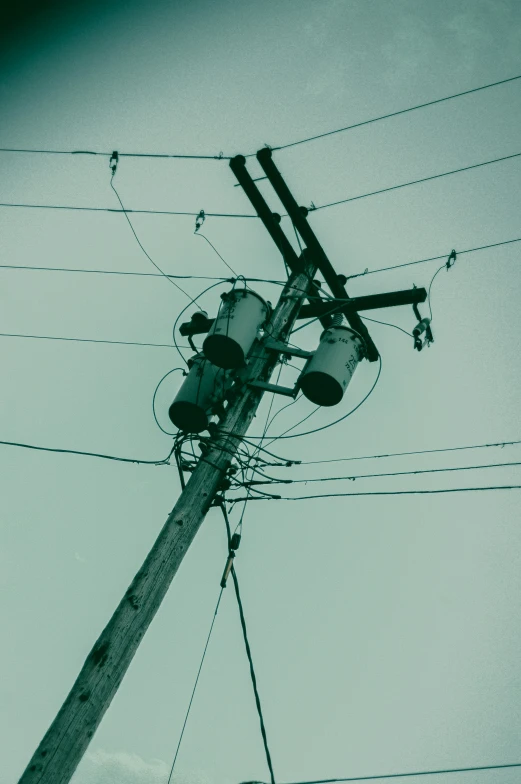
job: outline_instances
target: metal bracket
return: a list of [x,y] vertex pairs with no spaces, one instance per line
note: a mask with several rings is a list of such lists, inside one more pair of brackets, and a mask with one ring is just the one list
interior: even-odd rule
[[286,355],[308,359],[313,356],[313,352],[291,347],[286,344],[272,339],[269,339],[263,344],[266,349],[275,351]]
[[285,387],[261,381],[252,381],[248,382],[248,386],[261,389],[267,391],[277,394],[279,394],[290,397],[296,398],[299,390],[298,385],[293,388]]

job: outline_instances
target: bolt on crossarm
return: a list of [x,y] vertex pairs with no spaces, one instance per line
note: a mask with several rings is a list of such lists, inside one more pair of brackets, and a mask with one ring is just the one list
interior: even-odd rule
[[[222,481],[261,401],[264,389],[248,384],[249,380],[268,381],[279,357],[278,352],[264,346],[263,339],[255,342],[246,376],[227,409],[222,421],[179,498],[142,566],[88,656],[69,694],[22,775],[18,784],[68,784],[114,696],[187,551],[217,494]],[[310,291],[316,268],[304,255],[301,269],[293,273],[284,288],[267,326],[266,332],[272,340],[286,341],[304,299]]]

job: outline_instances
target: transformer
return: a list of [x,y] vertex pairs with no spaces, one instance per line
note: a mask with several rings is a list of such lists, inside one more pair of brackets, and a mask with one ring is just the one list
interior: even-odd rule
[[300,376],[298,383],[305,397],[318,406],[334,406],[340,402],[358,364],[365,354],[365,346],[363,340],[355,331],[345,326],[332,326],[322,333],[319,345],[313,356],[309,359]]
[[209,362],[202,354],[198,354],[189,361],[189,372],[169,409],[169,417],[173,424],[181,431],[191,433],[198,433],[207,429],[212,415],[217,407],[223,403],[226,393],[231,386],[232,382],[227,372]]
[[216,318],[203,344],[203,351],[206,358],[212,363],[220,368],[229,369],[237,369],[245,365],[246,357],[251,348],[260,328],[266,321],[269,315],[270,307],[259,295],[250,290],[239,290],[235,289],[222,295],[223,302]]

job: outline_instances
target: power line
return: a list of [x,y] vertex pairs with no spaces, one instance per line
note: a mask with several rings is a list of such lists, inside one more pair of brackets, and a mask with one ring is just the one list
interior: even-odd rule
[[[19,338],[76,342],[100,344],[137,346],[152,347],[177,348],[174,344],[162,344],[141,342],[129,341],[105,340],[101,339],[89,339],[65,337],[20,334],[16,333],[0,333],[0,337]],[[190,349],[190,346],[180,346],[180,348]]]
[[39,451],[77,455],[92,457],[120,462],[151,465],[168,465],[174,448],[169,453],[165,458],[158,460],[146,460],[130,458],[125,458],[104,454],[68,449],[46,447],[17,442],[5,441],[0,441],[0,445],[3,445]]
[[221,587],[214,613],[200,663],[192,692],[185,717],[169,776],[167,784],[170,784],[172,777],[187,723],[202,669],[207,651],[221,601],[224,588]]
[[313,141],[360,127],[421,109],[481,91],[498,86],[521,79],[521,75],[516,76],[458,93],[410,107],[363,121],[299,140],[291,143],[272,148],[274,150],[281,150],[285,149]]
[[[419,450],[396,453],[386,453],[371,455],[346,457],[312,461],[295,461],[294,464],[303,465],[313,465],[337,462],[343,462],[357,460],[363,460],[407,456],[440,453],[488,448],[502,448],[506,446],[521,445],[521,440],[513,440],[500,442],[440,448]],[[288,461],[287,465],[292,464],[293,461]]]
[[[79,155],[111,157],[112,152],[108,152],[85,150],[60,150],[38,149],[8,148],[0,148],[0,152],[32,154],[57,155]],[[221,153],[214,155],[169,154],[153,153],[127,153],[118,151],[119,157],[174,159],[209,160],[230,160],[230,156],[225,156]]]
[[[149,272],[89,269],[81,268],[60,268],[40,266],[10,265],[0,264],[0,269],[13,270],[62,272],[67,273],[79,273],[90,274],[113,275],[148,277],[155,277],[160,278],[165,276],[177,280],[192,280],[225,281],[233,283],[233,279],[229,278],[213,276],[183,275],[174,275]],[[259,281],[262,279],[250,279]],[[262,282],[272,282],[266,281],[262,280]]]
[[165,273],[151,257],[141,242],[135,229],[130,219],[120,196],[113,182],[116,171],[116,165],[115,163],[110,180],[110,186],[117,198],[127,222],[138,245],[142,252],[159,273],[170,283],[187,297],[191,303],[194,303],[193,298],[173,279],[165,274]]
[[266,732],[258,690],[256,677],[249,644],[243,607],[240,595],[238,579],[235,568],[232,566],[231,572],[233,580],[236,597],[239,609],[241,625],[250,671],[256,704],[267,762],[271,778],[271,784],[275,784],[275,779],[271,757],[268,745]]
[[521,763],[505,764],[448,769],[432,770],[428,770],[413,772],[374,775],[358,777],[334,778],[310,781],[296,782],[291,782],[291,784],[336,784],[342,782],[356,782],[397,778],[402,778],[418,776],[440,775],[458,773],[517,768],[521,767]]
[[521,156],[521,152],[505,156],[449,171],[388,187],[322,205],[309,207],[309,211],[315,211],[343,204],[407,187],[445,177],[451,175],[475,169],[500,162],[513,159]]
[[[0,207],[23,208],[76,211],[83,211],[112,213],[147,214],[197,217],[199,213],[196,212],[157,210],[131,209],[125,210],[114,208],[61,205],[32,204],[24,203],[0,203]],[[258,219],[258,215],[248,214],[222,213],[210,213],[206,212],[206,217],[233,218],[251,218]]]
[[[383,496],[406,495],[440,494],[462,492],[490,491],[505,490],[514,490],[521,489],[521,485],[511,485],[507,486],[489,486],[481,487],[449,488],[430,490],[385,491],[369,492],[341,493],[321,494],[302,496],[287,497],[278,495],[268,495],[260,497],[250,497],[250,501],[268,501],[272,500],[293,501],[338,497],[365,496]],[[229,499],[229,503],[238,503],[246,500],[243,498]]]
[[411,471],[391,472],[358,475],[346,476],[339,476],[304,479],[286,479],[270,478],[271,482],[255,481],[251,483],[255,485],[262,484],[285,484],[308,483],[314,483],[328,481],[340,481],[347,480],[354,481],[360,479],[371,478],[405,476],[434,473],[451,472],[519,466],[521,465],[521,460],[514,462],[509,462],[493,464],[469,466],[426,469],[420,469]]
[[[439,260],[446,259],[447,253],[444,254],[401,264],[371,270],[367,269],[363,272],[347,276],[348,279],[351,279],[363,276],[410,266]],[[516,243],[521,241],[521,236],[520,238],[516,238],[469,249],[460,250],[456,251],[458,256],[464,254],[477,252],[482,250],[489,249],[506,245]]]
[[[392,186],[329,203],[309,208],[312,212],[354,201],[444,177],[482,167],[507,160],[513,159],[521,156],[521,152],[461,168]],[[199,212],[132,209],[121,209],[98,207],[89,207],[65,205],[50,205],[19,203],[0,203],[0,207],[26,208],[60,210],[87,211],[114,213],[170,215],[198,217]],[[258,219],[258,215],[248,214],[226,213],[211,213],[205,212],[206,217],[235,218],[249,218]]]
[[[34,271],[111,275],[150,277],[162,277],[161,273],[109,270],[88,269],[82,268],[62,268],[39,266],[4,265],[0,264],[0,269]],[[435,256],[372,270],[367,269],[363,272],[347,276],[350,279],[409,266],[447,259],[447,253]],[[458,256],[515,243],[521,242],[521,237],[457,251]],[[173,275],[167,274],[167,277],[182,280],[205,280],[226,281],[233,283],[233,279],[222,277],[187,275]],[[248,277],[247,281],[271,283],[284,286],[284,281]]]

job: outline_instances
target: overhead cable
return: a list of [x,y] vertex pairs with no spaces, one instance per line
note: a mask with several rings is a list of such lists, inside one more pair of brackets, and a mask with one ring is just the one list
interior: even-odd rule
[[170,771],[167,784],[171,784],[172,777],[179,752],[188,720],[198,684],[206,655],[212,634],[223,593],[223,588],[221,587],[213,616],[200,663],[184,720],[173,761]]
[[[60,210],[84,211],[97,212],[112,213],[147,214],[197,217],[199,213],[195,212],[163,210],[129,209],[124,210],[115,208],[95,207],[64,205],[30,204],[26,203],[0,203],[0,207],[25,208]],[[231,218],[251,218],[258,219],[258,215],[250,214],[222,213],[210,213],[206,212],[206,217]]]
[[[171,159],[211,160],[230,160],[230,156],[224,156],[222,152],[217,155],[200,155],[165,153],[127,153],[118,151],[119,157],[148,158]],[[85,150],[61,150],[39,149],[7,148],[0,148],[0,152],[53,155],[74,155],[101,156],[110,158],[113,153],[108,152]]]
[[250,673],[253,687],[257,710],[259,717],[261,731],[266,757],[271,779],[271,784],[275,784],[275,779],[269,746],[268,745],[264,720],[258,690],[256,676],[252,659],[251,651],[248,639],[245,618],[239,588],[238,580],[235,568],[232,566],[231,572],[237,601],[239,609],[241,625],[246,651],[250,669]]
[[130,458],[126,458],[91,452],[60,448],[55,448],[40,446],[24,443],[5,441],[0,441],[0,445],[9,446],[39,451],[68,454],[99,458],[114,461],[128,463],[152,465],[158,466],[161,465],[168,465],[173,452],[173,448],[165,458],[158,460],[147,460]]
[[409,471],[391,472],[345,476],[338,476],[304,479],[282,479],[269,477],[270,481],[263,482],[255,481],[252,484],[256,485],[261,484],[283,484],[314,483],[328,481],[354,481],[360,479],[386,477],[406,476],[432,473],[451,472],[486,469],[521,466],[521,460],[514,462],[510,462],[482,465],[454,467],[423,469]]
[[[377,273],[415,265],[440,260],[446,258],[446,253],[441,255],[404,263],[376,269],[373,270],[367,269],[363,272],[347,276],[347,279],[351,279]],[[458,256],[464,254],[477,252],[482,250],[489,249],[519,242],[521,241],[521,237],[489,244],[470,249],[458,250],[457,253]]]
[[476,88],[454,94],[430,101],[415,105],[411,107],[379,116],[363,121],[292,142],[284,145],[277,146],[272,148],[274,150],[282,150],[344,132],[370,124],[401,115],[461,97],[475,93],[521,79],[521,75],[519,75],[495,82],[486,84]]
[[[313,205],[309,208],[310,212],[324,209],[414,185],[493,164],[507,160],[513,159],[521,156],[521,152],[449,171],[381,189],[317,206]],[[19,203],[0,203],[0,207],[10,207],[61,210],[86,211],[116,213],[170,215],[198,217],[201,212],[169,211],[165,210],[121,209],[98,207],[89,207],[65,205],[54,205]],[[205,212],[205,217],[236,218],[249,218],[258,219],[258,215],[250,214],[224,213],[211,213]]]
[[309,461],[298,461],[279,464],[277,465],[290,465],[294,464],[303,465],[313,465],[337,462],[343,462],[357,460],[365,460],[385,458],[407,456],[449,452],[487,448],[502,448],[506,446],[521,445],[521,440],[516,440],[490,443],[440,448],[409,451],[396,453],[386,453],[371,455],[355,456]]
[[[258,497],[250,497],[250,501],[268,501],[272,500],[295,501],[339,497],[372,496],[422,495],[427,494],[441,494],[461,492],[470,492],[489,491],[512,490],[521,489],[521,485],[509,485],[505,486],[496,486],[453,488],[449,488],[430,490],[420,489],[416,490],[396,491],[383,491],[344,493],[319,494],[313,495],[288,497],[277,495],[273,495]],[[246,500],[243,498],[238,498],[228,499],[230,503],[238,503]]]
[[12,265],[0,264],[0,269],[30,271],[43,271],[72,273],[131,276],[146,277],[155,277],[160,278],[164,276],[177,280],[200,280],[225,281],[233,283],[233,279],[223,277],[211,276],[187,275],[177,275],[148,272],[128,271],[75,268],[48,267],[42,266]]
[[426,776],[483,771],[519,768],[521,767],[521,763],[513,763],[509,764],[505,764],[457,768],[433,770],[427,770],[411,772],[374,775],[358,777],[331,778],[327,779],[309,781],[293,782],[288,784],[339,784],[342,782],[355,782],[401,778]]
[[193,298],[172,278],[167,275],[154,260],[147,251],[140,240],[136,231],[128,215],[119,193],[114,185],[114,177],[116,173],[117,161],[112,168],[112,175],[110,179],[110,186],[117,198],[127,222],[138,245],[142,252],[159,273],[170,283],[188,298],[192,304],[194,302]]
[[[14,333],[0,333],[0,337],[48,340],[102,344],[135,346],[152,347],[177,348],[174,344],[162,344],[142,342],[95,339],[90,339],[37,335],[33,335]],[[181,348],[190,349],[190,346],[178,346]]]
[[[73,273],[153,277],[162,277],[161,273],[110,270],[62,268],[39,266],[28,266],[0,264],[0,269],[15,270],[42,271]],[[409,266],[441,260],[447,258],[447,253],[444,254],[372,270],[368,269],[363,272],[347,276],[350,279]],[[521,237],[468,249],[458,250],[456,254],[461,255],[521,242]],[[200,280],[220,280],[233,283],[233,279],[222,277],[187,275],[173,275],[167,274],[168,277],[181,280],[195,279]],[[247,281],[271,283],[284,286],[284,281],[272,280],[261,278],[253,278],[248,277]]]
[[468,166],[429,176],[415,180],[391,186],[374,191],[347,198],[317,206],[313,205],[309,208],[309,211],[316,211],[348,203],[354,201],[381,194],[418,184],[479,168],[504,161],[516,158],[521,157],[521,151],[514,154],[482,162]]

